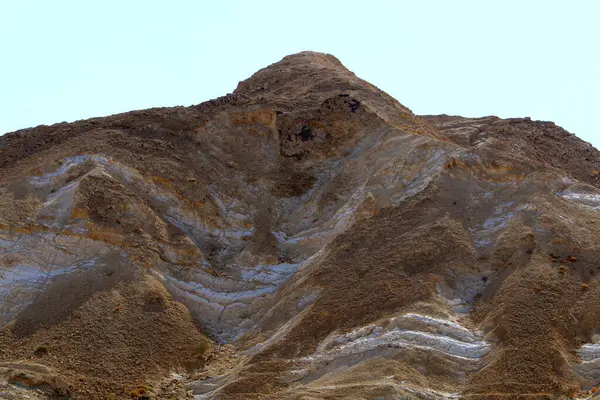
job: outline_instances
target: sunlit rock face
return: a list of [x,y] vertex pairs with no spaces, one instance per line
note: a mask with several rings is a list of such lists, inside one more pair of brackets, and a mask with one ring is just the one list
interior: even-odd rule
[[[35,391],[35,396],[104,399],[109,395],[128,396],[144,381],[150,398],[169,398],[169,392],[195,399],[286,398],[503,398],[560,398],[591,395],[599,382],[595,335],[600,333],[597,278],[600,253],[597,237],[600,232],[600,158],[596,149],[550,123],[519,119],[418,116],[379,89],[356,77],[331,55],[307,52],[284,58],[241,83],[233,94],[197,106],[148,110],[15,132],[0,139],[0,321],[2,325],[0,367],[6,392]],[[94,354],[96,366],[85,363]]]

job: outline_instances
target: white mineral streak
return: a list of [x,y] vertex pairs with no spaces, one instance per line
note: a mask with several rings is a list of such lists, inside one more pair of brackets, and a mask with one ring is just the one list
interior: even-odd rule
[[574,371],[583,377],[597,382],[600,378],[600,335],[594,335],[592,343],[586,343],[576,352],[582,361],[578,364],[574,364],[573,367]]
[[331,360],[336,358],[379,348],[418,349],[436,352],[452,357],[468,360],[479,360],[489,352],[491,347],[480,335],[454,322],[417,314],[407,314],[391,319],[386,326],[376,325],[368,325],[344,334],[332,334],[320,344],[314,354],[306,358],[306,360]]

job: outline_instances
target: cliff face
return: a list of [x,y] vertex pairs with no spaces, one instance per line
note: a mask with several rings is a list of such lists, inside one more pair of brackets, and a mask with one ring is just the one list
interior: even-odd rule
[[234,93],[197,106],[155,109],[19,131],[0,138],[0,367],[5,393],[43,398],[58,394],[77,399],[136,398],[193,398],[201,399],[432,398],[554,398],[586,395],[600,382],[600,348],[594,342],[600,326],[599,243],[600,226],[599,151],[551,123],[517,119],[417,116],[381,90],[356,77],[331,55],[306,52],[284,58],[240,83]]

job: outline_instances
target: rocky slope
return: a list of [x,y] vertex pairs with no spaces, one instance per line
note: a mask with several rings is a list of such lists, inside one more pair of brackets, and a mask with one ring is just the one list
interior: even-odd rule
[[307,52],[289,56],[241,82],[232,94],[197,106],[154,109],[18,131],[0,138],[0,398],[142,399],[344,399],[405,398],[536,399],[593,397],[600,380],[600,243],[600,155],[596,149],[552,123],[518,119],[417,116],[381,90],[356,77],[331,55]]

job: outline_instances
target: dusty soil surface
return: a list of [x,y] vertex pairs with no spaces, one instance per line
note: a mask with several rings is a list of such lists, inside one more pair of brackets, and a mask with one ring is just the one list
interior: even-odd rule
[[170,371],[186,372],[194,370],[204,364],[204,347],[209,340],[199,332],[184,306],[173,301],[160,284],[151,278],[139,274],[128,277],[116,277],[120,281],[110,288],[104,288],[84,299],[72,291],[84,290],[78,285],[93,286],[104,277],[95,274],[89,277],[82,277],[75,273],[68,276],[66,280],[46,291],[15,320],[0,332],[0,357],[5,360],[16,360],[27,363],[39,363],[49,367],[50,373],[45,377],[56,392],[64,395],[76,393],[79,398],[106,398],[113,394],[117,396],[127,396],[136,389],[137,385],[151,386]]

